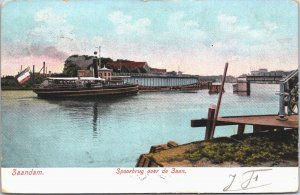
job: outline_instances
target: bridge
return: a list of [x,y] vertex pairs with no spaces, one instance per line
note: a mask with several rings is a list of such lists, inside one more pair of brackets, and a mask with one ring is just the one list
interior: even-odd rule
[[113,76],[119,77],[123,77],[124,82],[131,83],[135,83],[143,86],[154,87],[170,87],[179,86],[190,85],[198,82],[199,81],[199,77],[198,76],[190,75],[165,75],[161,74],[161,75],[157,74],[141,73],[114,73]]
[[246,80],[252,82],[257,82],[255,81],[262,82],[266,82],[278,83],[284,78],[288,75],[289,75],[290,72],[279,71],[275,71],[273,72],[264,72],[253,75],[250,75],[246,76]]
[[262,82],[272,82],[279,83],[280,80],[284,78],[284,77],[282,74],[281,76],[277,75],[272,76],[270,75],[266,75],[262,76],[262,75],[255,76],[251,75],[252,76],[246,76],[246,80],[252,82],[257,82],[255,81]]

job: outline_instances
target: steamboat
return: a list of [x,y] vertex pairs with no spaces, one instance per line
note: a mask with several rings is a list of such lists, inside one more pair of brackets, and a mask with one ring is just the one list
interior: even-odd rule
[[93,63],[93,69],[94,77],[84,77],[80,76],[76,77],[49,77],[45,79],[42,83],[32,90],[38,95],[38,98],[50,99],[59,98],[89,98],[104,97],[121,96],[125,96],[139,93],[138,92],[138,85],[134,84],[124,83],[123,78],[112,78],[110,70],[104,67],[98,70],[98,60],[96,59]]
[[85,77],[79,78],[75,77],[63,78],[59,78],[49,77],[40,85],[32,90],[37,94],[39,98],[49,99],[54,98],[64,98],[73,97],[77,98],[84,97],[101,97],[120,96],[124,96],[132,94],[138,94],[138,85],[132,84],[127,84],[120,81],[106,81],[101,78]]

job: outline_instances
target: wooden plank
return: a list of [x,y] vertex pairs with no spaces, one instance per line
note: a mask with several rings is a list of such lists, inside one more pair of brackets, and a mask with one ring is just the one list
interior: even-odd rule
[[[203,118],[201,119],[195,119],[191,120],[191,127],[206,127],[208,120],[208,119]],[[220,126],[233,125],[238,125],[235,123],[229,122],[217,121],[216,124],[216,126]]]
[[288,120],[284,121],[277,120],[277,116],[275,115],[271,115],[269,116],[267,115],[263,116],[248,116],[244,117],[242,116],[229,118],[221,117],[223,118],[218,118],[218,121],[229,122],[235,123],[238,124],[255,125],[264,126],[270,126],[288,128],[298,128],[298,117],[299,116],[295,115],[288,116]]
[[264,115],[245,115],[231,116],[225,116],[219,117],[219,119],[223,119],[224,117],[224,119],[228,118],[232,118],[247,117],[257,117],[272,116],[278,116],[274,114],[266,114]]

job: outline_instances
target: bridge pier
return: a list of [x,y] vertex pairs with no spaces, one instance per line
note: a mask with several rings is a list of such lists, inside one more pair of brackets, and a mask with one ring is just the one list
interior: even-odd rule
[[238,78],[237,83],[233,84],[233,93],[237,93],[239,94],[241,93],[245,94],[245,92],[247,96],[250,96],[251,90],[251,86],[250,81],[244,80],[239,80]]

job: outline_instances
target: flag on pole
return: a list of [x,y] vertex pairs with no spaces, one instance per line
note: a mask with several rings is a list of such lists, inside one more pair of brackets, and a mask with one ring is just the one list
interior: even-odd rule
[[25,84],[27,80],[28,81],[30,78],[30,67],[28,67],[25,69],[16,76],[19,83],[21,85]]

